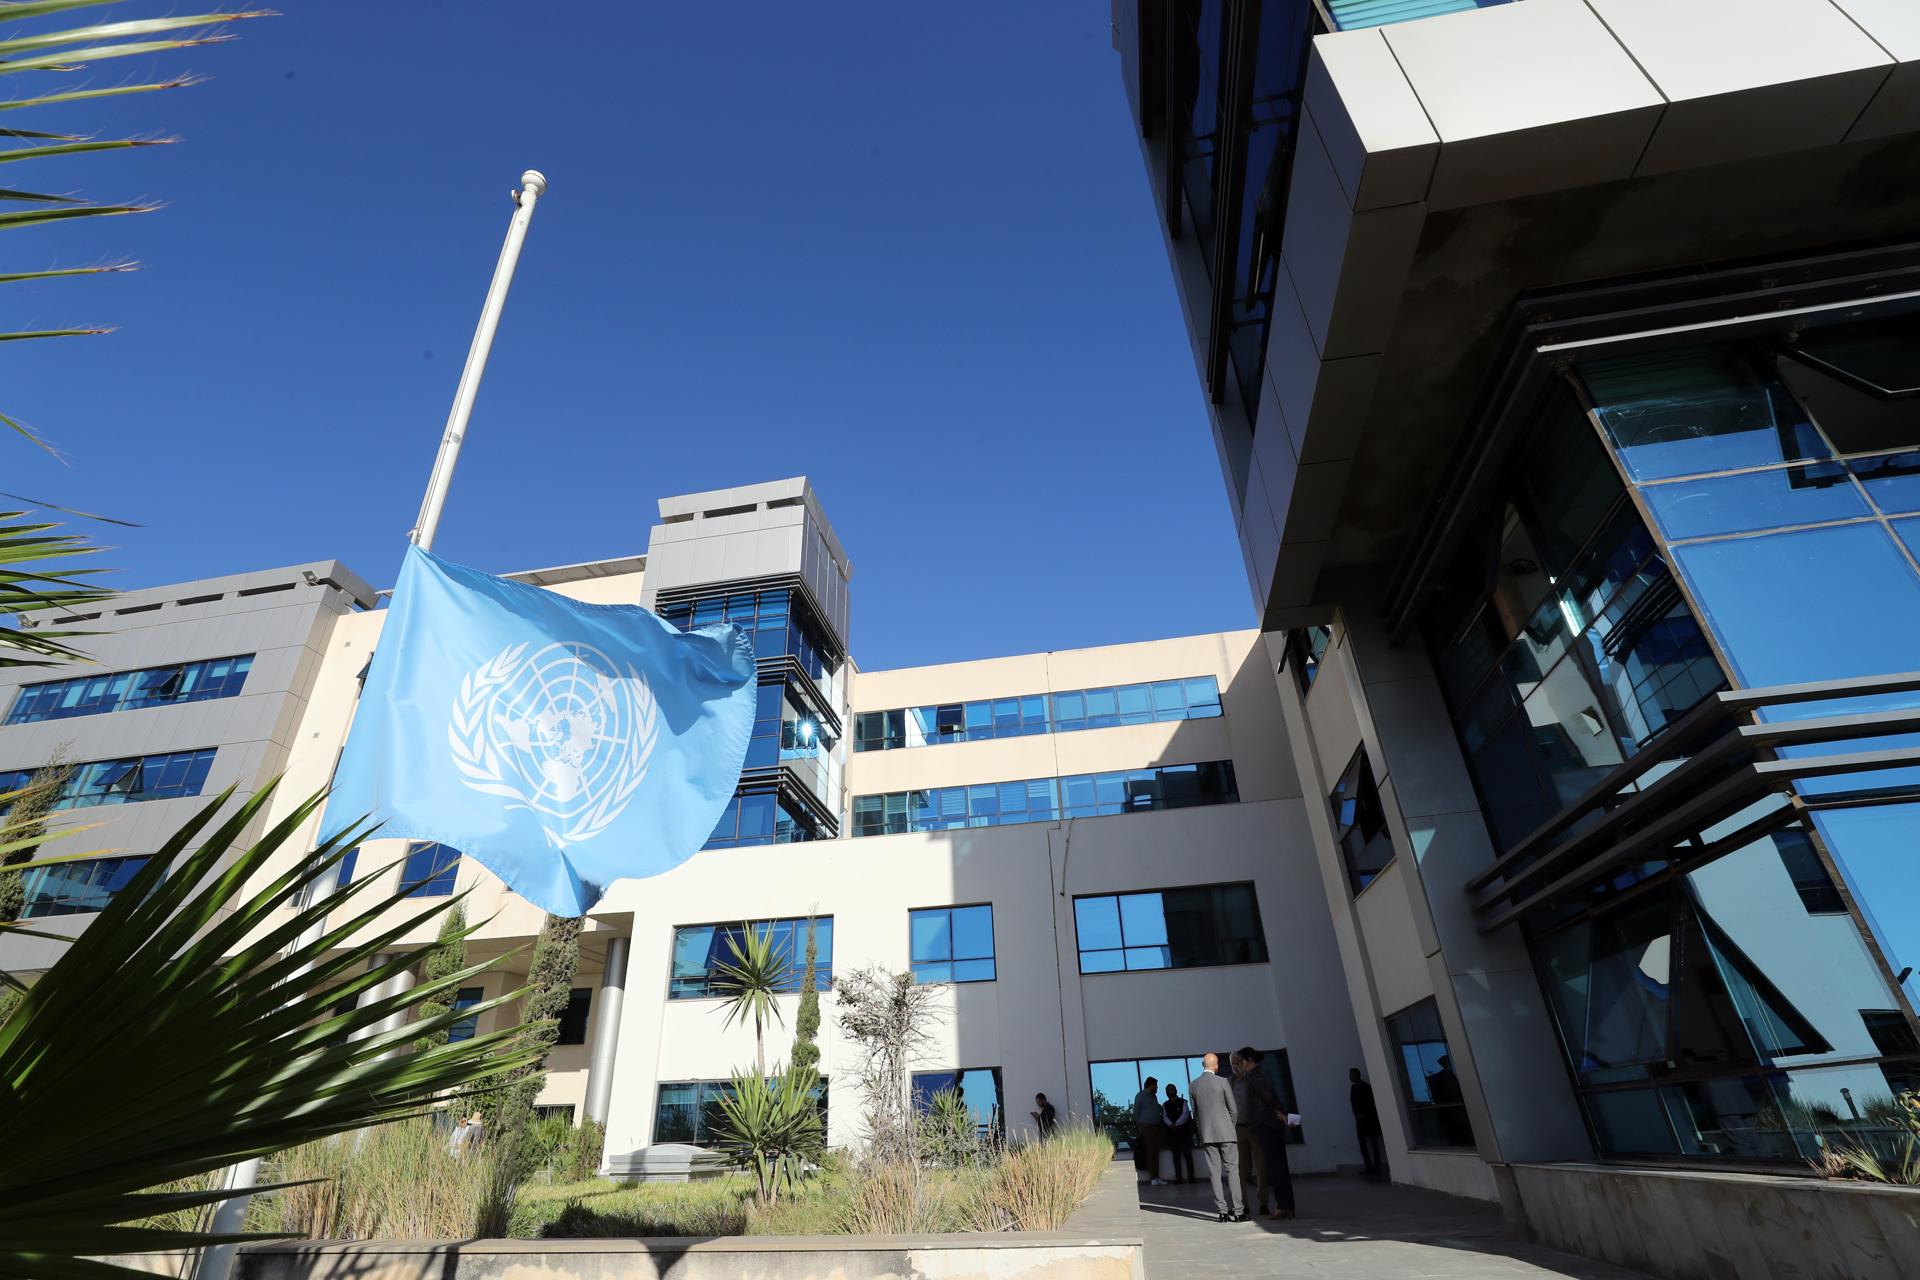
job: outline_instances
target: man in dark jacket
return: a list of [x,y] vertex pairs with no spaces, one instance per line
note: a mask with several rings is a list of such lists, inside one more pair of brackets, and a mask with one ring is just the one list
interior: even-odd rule
[[1385,1172],[1384,1150],[1381,1126],[1374,1097],[1369,1084],[1363,1079],[1359,1068],[1350,1068],[1350,1101],[1366,1176],[1382,1176]]
[[1270,1216],[1274,1219],[1287,1219],[1295,1216],[1295,1203],[1286,1150],[1287,1114],[1271,1082],[1259,1066],[1263,1055],[1248,1045],[1233,1055],[1233,1071],[1245,1082],[1254,1136],[1266,1165],[1275,1205]]

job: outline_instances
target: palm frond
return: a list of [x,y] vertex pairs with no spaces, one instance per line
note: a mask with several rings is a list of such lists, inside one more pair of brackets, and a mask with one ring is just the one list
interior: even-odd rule
[[26,109],[117,96],[192,86],[204,82],[204,76],[180,76],[165,81],[143,82],[97,89],[69,90],[54,94],[0,101],[0,110]]
[[[283,909],[369,833],[363,829],[339,831],[289,871],[267,878],[267,866],[293,842],[325,797],[311,796],[249,846],[240,836],[264,816],[273,785],[236,806],[228,790],[190,819],[27,993],[0,1029],[0,1084],[9,1099],[0,1119],[0,1274],[126,1276],[124,1270],[75,1270],[78,1257],[214,1243],[194,1232],[173,1232],[164,1246],[153,1228],[119,1227],[157,1212],[226,1198],[219,1192],[153,1193],[147,1190],[323,1137],[420,1113],[432,1097],[457,1088],[489,1088],[532,1056],[511,1046],[516,1027],[409,1053],[401,1052],[423,1033],[521,998],[523,992],[380,1031],[380,1023],[433,1000],[451,1006],[451,992],[488,966],[465,967],[396,994],[359,1002],[412,962],[408,955],[372,962],[452,903],[439,900],[395,927],[378,928],[388,911],[405,903],[404,891],[371,895],[367,878],[301,910]],[[137,1090],[125,1074],[130,1053],[142,1064]],[[57,1127],[31,1119],[58,1114]]]

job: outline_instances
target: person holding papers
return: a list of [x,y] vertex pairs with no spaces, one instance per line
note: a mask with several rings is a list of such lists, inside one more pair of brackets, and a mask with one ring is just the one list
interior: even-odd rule
[[1295,1203],[1286,1150],[1286,1128],[1298,1120],[1286,1112],[1271,1081],[1259,1067],[1263,1055],[1249,1045],[1233,1054],[1232,1067],[1236,1076],[1245,1083],[1248,1115],[1243,1118],[1251,1125],[1273,1194],[1275,1206],[1270,1215],[1274,1219],[1289,1219],[1295,1216]]

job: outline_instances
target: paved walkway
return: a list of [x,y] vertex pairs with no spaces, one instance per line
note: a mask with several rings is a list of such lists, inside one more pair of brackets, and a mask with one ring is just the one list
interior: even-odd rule
[[1646,1280],[1643,1274],[1584,1259],[1508,1237],[1498,1206],[1406,1186],[1374,1183],[1351,1177],[1296,1178],[1298,1218],[1222,1224],[1216,1220],[1205,1176],[1195,1184],[1139,1187],[1142,1233],[1145,1239],[1148,1280],[1255,1280],[1259,1277],[1324,1277],[1340,1280],[1507,1280],[1564,1277],[1574,1280]]

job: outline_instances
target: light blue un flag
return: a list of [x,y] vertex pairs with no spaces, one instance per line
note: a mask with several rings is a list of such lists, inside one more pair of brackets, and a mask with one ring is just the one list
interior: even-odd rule
[[379,835],[440,842],[481,863],[524,899],[558,916],[579,916],[595,904],[613,880],[664,873],[695,853],[710,835],[739,778],[755,715],[755,662],[749,634],[731,625],[683,633],[642,608],[580,603],[549,591],[455,566],[412,546],[400,574],[326,809],[329,831],[369,814],[384,824]]

